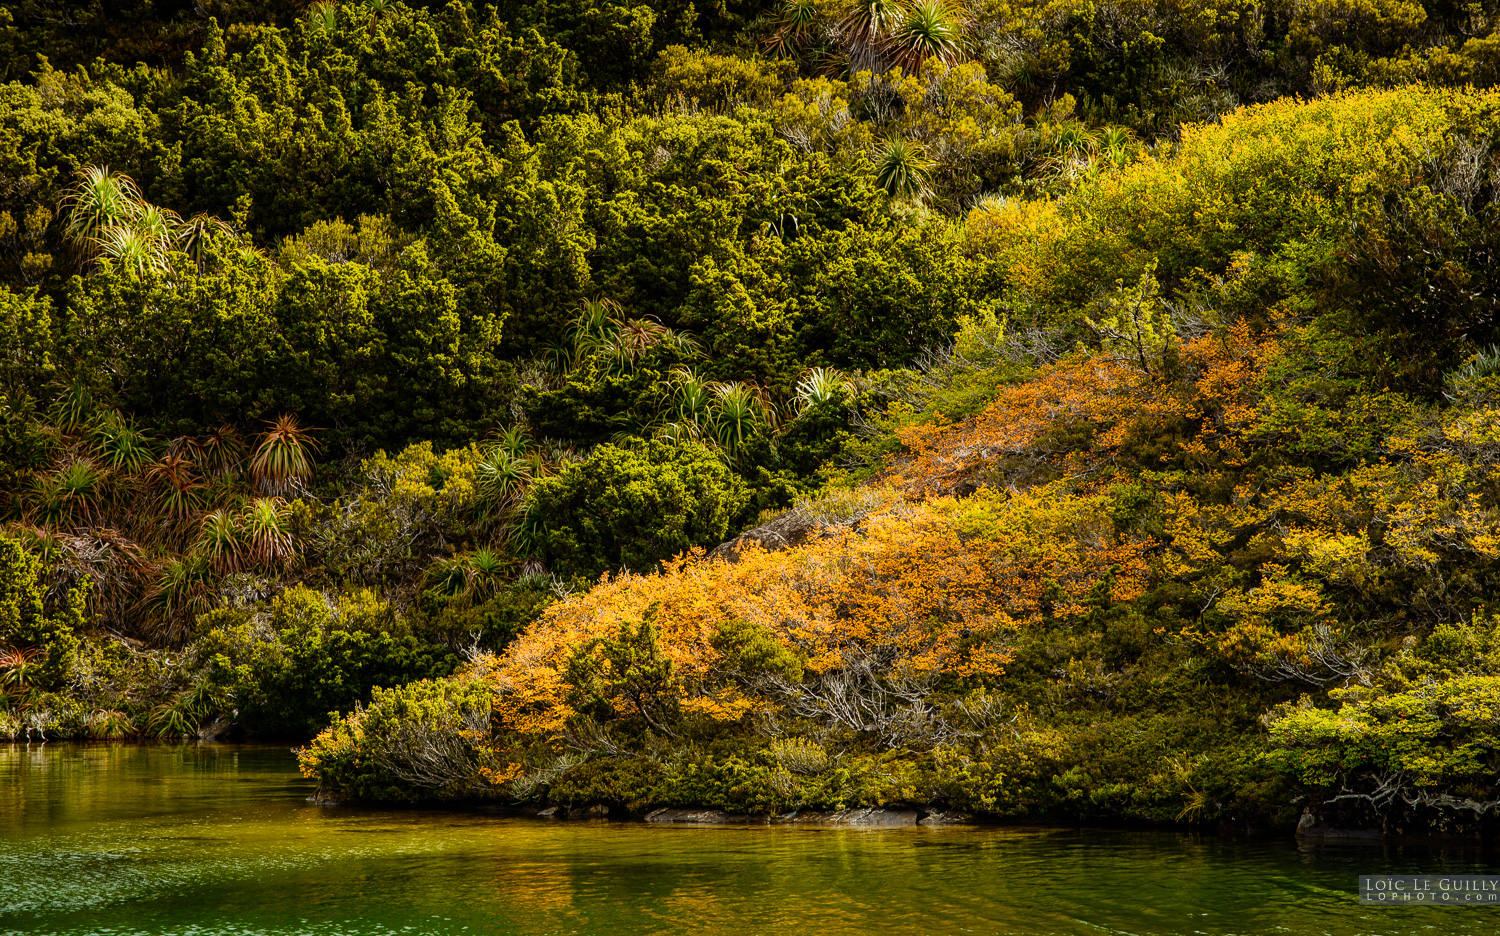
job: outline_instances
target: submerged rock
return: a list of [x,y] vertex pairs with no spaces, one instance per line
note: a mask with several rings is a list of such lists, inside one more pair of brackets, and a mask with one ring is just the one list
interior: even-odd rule
[[1368,817],[1343,815],[1332,819],[1319,815],[1309,808],[1304,810],[1295,832],[1297,838],[1311,840],[1360,840],[1379,839],[1383,837],[1382,827],[1367,825]]
[[917,823],[922,826],[934,826],[967,824],[972,821],[970,817],[963,814],[938,811],[929,811],[924,813]]
[[608,816],[610,809],[609,805],[599,804],[595,804],[584,807],[578,807],[568,811],[567,816],[570,819],[589,818],[604,818]]
[[821,820],[814,818],[809,821],[819,821],[832,825],[867,826],[912,826],[918,823],[920,816],[916,810],[898,810],[883,808],[862,808],[849,810],[839,810],[825,815]]
[[656,823],[709,824],[719,825],[724,824],[742,824],[766,820],[744,815],[731,814],[719,809],[663,808],[647,813],[644,821]]

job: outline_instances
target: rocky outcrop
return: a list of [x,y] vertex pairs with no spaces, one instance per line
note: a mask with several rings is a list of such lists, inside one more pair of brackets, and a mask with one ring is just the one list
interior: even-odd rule
[[663,808],[648,813],[645,817],[645,821],[653,823],[714,825],[741,824],[766,821],[764,817],[753,817],[745,815],[731,814],[719,809]]
[[709,558],[723,559],[735,563],[743,550],[753,545],[771,551],[793,547],[804,543],[817,531],[819,524],[800,510],[793,509],[760,526],[745,532],[734,538],[719,545],[708,554]]
[[711,825],[748,824],[796,824],[859,827],[886,827],[950,825],[966,823],[970,819],[962,814],[913,809],[873,808],[827,811],[799,811],[776,815],[756,816],[729,813],[721,809],[667,808],[655,810],[644,817],[647,822],[662,823]]
[[795,547],[814,539],[853,534],[863,535],[860,527],[870,514],[888,508],[900,500],[893,495],[868,488],[862,488],[836,497],[800,504],[765,523],[721,544],[709,553],[707,557],[736,562],[747,548],[757,547],[770,552]]

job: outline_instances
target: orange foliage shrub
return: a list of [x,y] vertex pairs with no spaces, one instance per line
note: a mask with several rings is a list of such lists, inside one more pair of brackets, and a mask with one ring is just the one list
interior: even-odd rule
[[[894,468],[889,480],[913,497],[956,488],[982,468],[1003,457],[1025,457],[1077,480],[1108,461],[1134,428],[1186,418],[1197,427],[1193,438],[1180,444],[1184,455],[1205,461],[1239,462],[1240,437],[1256,418],[1255,376],[1264,358],[1276,352],[1276,342],[1257,338],[1242,321],[1222,335],[1205,336],[1177,344],[1178,366],[1168,374],[1144,371],[1129,359],[1102,353],[1075,355],[1041,370],[1032,380],[1002,389],[990,407],[957,425],[914,425],[897,432],[911,455]],[[1073,442],[1079,429],[1087,430],[1089,442],[1085,450]]]
[[851,528],[778,553],[751,549],[734,563],[691,555],[674,562],[660,575],[622,575],[556,604],[508,650],[494,673],[496,726],[538,738],[560,738],[573,715],[564,674],[571,654],[597,638],[610,639],[624,622],[641,620],[653,608],[663,654],[672,661],[683,711],[717,722],[735,721],[775,698],[755,698],[760,690],[726,672],[712,641],[725,621],[744,621],[763,629],[803,657],[810,678],[873,662],[885,678],[917,684],[943,677],[998,677],[1010,656],[1008,634],[1049,614],[1063,618],[1083,612],[1085,596],[1113,569],[1113,599],[1130,601],[1145,586],[1147,540],[1118,540],[1105,497],[1083,497],[1053,486],[1013,495],[984,493],[964,501],[944,499],[874,515]]

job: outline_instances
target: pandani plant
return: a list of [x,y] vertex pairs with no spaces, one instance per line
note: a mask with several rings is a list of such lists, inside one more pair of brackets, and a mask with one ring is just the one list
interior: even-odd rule
[[853,392],[854,387],[852,381],[841,372],[833,368],[819,367],[809,369],[803,373],[796,387],[796,397],[799,417],[814,408],[840,402]]
[[101,260],[135,278],[171,271],[170,253],[178,249],[191,257],[201,274],[216,243],[234,241],[233,229],[219,218],[199,213],[185,221],[173,211],[147,202],[131,176],[111,170],[108,166],[90,166],[79,170],[77,182],[65,192],[61,202],[64,237],[84,265]]
[[917,143],[900,138],[894,138],[889,140],[873,154],[875,173],[875,184],[894,198],[921,200],[927,197],[931,189],[932,162]]
[[304,488],[313,475],[312,455],[319,450],[319,445],[311,435],[311,430],[302,428],[294,416],[284,415],[268,423],[270,428],[264,433],[250,463],[252,481],[257,488],[267,495],[284,497],[293,495]]
[[137,184],[128,175],[110,170],[108,166],[93,166],[80,169],[78,181],[65,193],[62,203],[64,212],[63,235],[82,256],[91,257],[96,253],[108,230],[128,227],[140,215],[144,202]]
[[849,72],[871,71],[879,74],[895,67],[912,74],[933,58],[951,64],[962,60],[968,43],[968,12],[955,0],[850,0],[826,4],[815,0],[784,0],[777,12],[772,32],[762,41],[767,53],[784,58],[803,58],[825,38],[841,49]]
[[626,318],[620,304],[612,299],[597,298],[583,302],[575,312],[569,327],[569,340],[554,345],[547,354],[548,361],[555,370],[565,373],[577,367],[590,357],[595,357],[612,372],[630,371],[648,351],[659,346],[674,350],[683,357],[694,357],[702,351],[695,340],[668,327],[652,317]]

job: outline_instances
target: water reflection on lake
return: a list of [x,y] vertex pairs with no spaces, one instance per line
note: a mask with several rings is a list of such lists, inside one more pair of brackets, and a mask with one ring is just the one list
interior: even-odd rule
[[49,934],[553,934],[721,933],[728,934],[1271,934],[1500,934],[1500,908],[1361,908],[1354,901],[1358,873],[1496,873],[1493,857],[1473,850],[1369,845],[1302,847],[1283,839],[1233,840],[1175,832],[984,828],[854,830],[792,827],[679,828],[604,822],[553,823],[450,812],[321,808],[305,802],[310,789],[285,747],[0,745],[0,933]]

